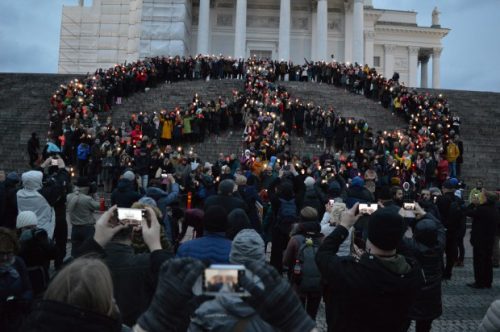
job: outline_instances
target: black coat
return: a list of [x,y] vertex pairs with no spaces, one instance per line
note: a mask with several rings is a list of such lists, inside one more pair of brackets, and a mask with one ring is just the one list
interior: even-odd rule
[[[352,257],[336,257],[340,245],[348,236],[348,230],[339,225],[323,242],[316,255],[316,262],[324,280],[327,284],[328,290],[326,305],[330,308],[331,314],[327,319],[328,325],[328,331],[343,332],[366,332],[371,331],[398,332],[402,330],[413,302],[422,283],[422,273],[418,263],[411,259],[398,256],[397,264],[398,270],[388,267],[384,261],[370,254],[364,254],[359,261]],[[407,273],[401,272],[403,267],[407,269]]]
[[442,313],[442,292],[441,287],[442,271],[442,260],[446,239],[446,232],[444,227],[440,221],[430,214],[428,214],[418,221],[413,230],[414,238],[404,238],[402,244],[400,252],[405,255],[413,257],[418,261],[422,268],[425,277],[424,282],[414,304],[410,310],[409,317],[413,320],[429,320],[438,318]]
[[239,208],[244,210],[248,213],[248,207],[246,203],[241,199],[236,197],[218,194],[209,197],[205,200],[204,205],[204,211],[206,212],[210,206],[221,206],[225,209],[228,214],[235,209]]
[[20,331],[25,332],[35,331],[40,332],[64,332],[68,331],[77,332],[117,332],[121,331],[122,327],[119,321],[110,317],[63,303],[45,300],[35,304],[32,311],[26,320]]
[[138,192],[134,190],[132,182],[126,179],[120,179],[118,183],[117,187],[113,192],[111,196],[111,204],[114,205],[116,204],[119,207],[126,208],[130,208],[134,202],[138,201],[142,196]]
[[497,228],[500,221],[500,213],[494,203],[489,203],[487,202],[477,207],[473,205],[469,206],[466,214],[473,218],[470,241],[473,246],[477,248],[481,247],[485,249],[492,250],[495,236],[497,233]]

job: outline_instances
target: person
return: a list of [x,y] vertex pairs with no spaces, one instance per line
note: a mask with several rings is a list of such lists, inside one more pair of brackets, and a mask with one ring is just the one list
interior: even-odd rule
[[212,264],[229,264],[229,256],[231,248],[231,240],[227,239],[225,233],[227,229],[227,213],[224,207],[220,206],[210,206],[205,212],[203,222],[204,232],[203,237],[194,239],[181,244],[177,252],[177,257],[190,257],[206,261]]
[[135,202],[139,200],[142,196],[139,192],[135,190],[134,183],[136,180],[135,174],[129,170],[124,173],[118,182],[117,187],[113,191],[111,197],[111,205],[116,205],[122,208],[129,208]]
[[27,145],[27,149],[29,156],[30,160],[29,164],[31,168],[35,168],[35,163],[38,161],[40,149],[40,142],[36,132],[31,133],[31,137],[28,141]]
[[36,214],[31,211],[23,211],[17,216],[16,225],[19,236],[19,250],[18,254],[24,261],[28,269],[28,273],[33,290],[34,295],[37,295],[44,291],[48,285],[50,261],[56,257],[57,250],[53,242],[49,240],[48,236],[45,230],[37,228],[38,223]]
[[288,276],[292,283],[294,289],[297,293],[310,317],[315,320],[322,297],[320,275],[315,262],[314,257],[323,237],[320,224],[318,222],[318,214],[315,208],[306,205],[300,212],[300,222],[292,228],[291,236],[283,256],[283,265],[288,267]]
[[22,321],[24,314],[31,304],[33,297],[32,289],[26,266],[22,258],[16,255],[19,248],[18,240],[14,231],[0,226],[0,330],[5,331],[14,331],[18,329]]
[[356,202],[367,203],[371,203],[375,201],[373,194],[365,187],[365,183],[363,179],[359,176],[355,176],[352,180],[351,185],[347,191],[347,197],[345,201],[347,207],[352,207]]
[[435,204],[432,199],[431,193],[429,189],[422,189],[420,193],[420,198],[418,201],[419,204],[426,212],[431,214],[439,220],[440,218],[439,210]]
[[448,144],[446,151],[446,158],[448,162],[449,168],[449,175],[452,179],[457,177],[457,168],[456,166],[458,157],[460,156],[460,152],[459,147],[455,143],[455,139],[451,138]]
[[404,202],[403,195],[403,190],[398,186],[392,186],[390,190],[391,196],[391,200],[387,202],[383,203],[385,207],[391,206],[393,205],[399,207],[403,207],[403,200]]
[[54,235],[55,225],[55,212],[53,206],[59,198],[60,189],[58,185],[48,186],[43,186],[42,182],[43,178],[43,173],[39,171],[29,171],[22,174],[22,178],[23,188],[17,192],[16,196],[17,198],[18,211],[33,211],[37,215],[38,223],[38,227],[46,231],[50,239],[52,239]]
[[336,254],[341,244],[348,236],[348,229],[354,225],[361,215],[357,213],[358,203],[350,209],[343,213],[340,224],[329,236],[325,238],[316,255],[316,262],[323,278],[327,284],[332,299],[325,305],[331,308],[331,315],[327,316],[328,331],[402,331],[406,323],[406,318],[423,281],[422,276],[422,271],[414,259],[397,254],[396,250],[405,231],[403,218],[392,208],[379,209],[370,216],[365,253],[359,253],[360,258],[352,257],[338,257]]
[[474,197],[472,203],[468,208],[466,214],[473,218],[470,241],[473,248],[473,256],[474,276],[475,282],[466,284],[469,287],[478,289],[487,288],[491,288],[493,279],[493,260],[492,262],[494,240],[500,218],[500,213],[495,205],[499,198],[496,193],[487,191],[482,193],[483,199],[486,202],[481,205],[479,197]]
[[446,258],[445,269],[443,275],[443,279],[450,280],[452,276],[452,270],[458,258],[458,235],[460,228],[460,224],[464,214],[463,203],[459,198],[454,195],[455,187],[450,179],[448,179],[443,184],[443,196],[438,196],[436,204],[439,210],[441,217],[441,221],[446,229],[446,245],[445,252]]
[[[133,329],[138,332],[149,331],[183,331],[187,329],[190,322],[190,304],[194,297],[193,286],[203,272],[205,267],[199,260],[188,258],[169,260],[161,267],[159,282],[155,295],[147,311],[142,314]],[[242,277],[242,285],[251,295],[245,300],[258,314],[260,318],[275,328],[281,331],[302,332],[317,332],[315,324],[307,315],[296,295],[292,291],[290,286],[279,274],[275,269],[259,262],[246,263],[246,268],[261,281],[256,282],[245,276]]]
[[3,215],[0,216],[0,226],[9,228],[10,229],[15,229],[17,215],[18,215],[17,199],[16,195],[19,188],[18,186],[19,182],[19,175],[15,172],[8,173],[4,182],[3,181],[4,189],[4,202]]
[[90,183],[87,177],[80,176],[77,181],[74,192],[67,195],[67,201],[66,212],[72,226],[71,237],[72,248],[71,249],[71,254],[74,258],[78,249],[87,239],[92,237],[94,233],[94,226],[95,224],[94,213],[99,210],[100,206],[99,202],[95,201],[89,194],[90,187]]
[[[262,331],[264,332],[277,330],[264,321],[258,314],[252,306],[242,299],[242,297],[229,293],[228,294],[220,293],[215,299],[204,302],[198,307],[192,316],[188,331],[192,332],[207,331],[215,331],[232,328],[236,331],[238,326],[244,325],[244,331],[253,332]],[[255,262],[262,265],[266,265],[265,258],[264,243],[260,235],[254,229],[243,229],[235,236],[231,246],[230,261],[231,264],[243,265],[247,263]]]
[[479,203],[482,204],[484,203],[484,196],[481,195],[483,190],[483,182],[481,181],[477,181],[476,183],[476,187],[472,189],[471,190],[469,194],[469,204],[472,204],[472,201],[478,198],[479,198]]
[[[330,202],[325,205],[325,213],[320,223],[321,228],[321,232],[325,237],[331,234],[335,229],[339,225],[342,213],[346,210],[346,205],[341,201],[343,200],[339,197],[335,199],[333,205]],[[349,228],[349,235],[345,241],[341,244],[338,252],[337,253],[338,256],[349,256],[351,253],[351,245],[353,234],[354,227]]]
[[308,176],[304,181],[305,188],[304,197],[302,201],[302,206],[305,207],[307,206],[315,208],[319,215],[324,215],[324,209],[323,198],[319,190],[316,186],[315,181],[313,177]]
[[431,214],[426,212],[417,202],[415,208],[416,223],[412,228],[412,237],[404,237],[403,241],[398,250],[401,254],[413,257],[418,261],[421,266],[425,278],[417,297],[409,312],[406,331],[409,327],[412,319],[416,321],[416,326],[415,330],[418,332],[427,332],[431,331],[433,320],[439,317],[442,313],[442,291],[441,287],[442,267],[442,260],[446,239],[446,233],[444,227],[440,221]]
[[21,329],[22,332],[37,331],[52,331],[57,332],[61,331],[90,332],[116,332],[125,331],[129,329],[123,329],[120,320],[120,312],[114,300],[113,282],[109,269],[101,260],[94,258],[78,258],[65,267],[55,276],[44,295],[43,300],[35,304]]
[[223,206],[227,213],[231,212],[235,209],[240,208],[246,211],[248,210],[248,206],[246,204],[241,198],[232,195],[237,191],[237,187],[236,183],[232,180],[227,179],[220,182],[218,189],[218,194],[209,197],[205,200],[204,205],[204,209],[206,213],[211,206]]
[[88,254],[95,254],[103,259],[111,273],[115,297],[124,323],[129,326],[133,325],[139,316],[148,306],[153,295],[157,280],[158,272],[162,263],[171,258],[173,254],[170,250],[162,249],[160,237],[160,226],[154,212],[150,207],[146,207],[146,219],[141,219],[139,229],[134,229],[141,232],[145,245],[149,248],[149,253],[135,254],[132,245],[132,238],[133,226],[126,222],[120,223],[116,220],[116,213],[117,207],[113,206],[103,214],[96,223],[94,237],[86,241],[80,248],[80,256]]

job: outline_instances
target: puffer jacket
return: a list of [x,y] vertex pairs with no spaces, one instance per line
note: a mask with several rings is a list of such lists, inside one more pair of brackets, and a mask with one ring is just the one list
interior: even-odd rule
[[238,330],[249,332],[267,332],[278,331],[261,319],[255,309],[245,302],[239,297],[228,295],[220,295],[214,299],[203,303],[195,312],[192,318],[188,331],[193,332],[210,331],[225,332],[236,331],[235,327],[239,324],[243,328]]
[[492,302],[485,315],[478,329],[478,332],[496,332],[500,330],[500,300],[496,300]]
[[446,232],[442,223],[430,214],[427,214],[417,222],[413,230],[413,238],[404,238],[400,252],[404,255],[414,257],[419,263],[423,271],[425,277],[424,282],[409,313],[409,317],[413,320],[430,320],[435,319],[442,314],[442,292],[441,288],[442,270],[442,260],[446,239]]

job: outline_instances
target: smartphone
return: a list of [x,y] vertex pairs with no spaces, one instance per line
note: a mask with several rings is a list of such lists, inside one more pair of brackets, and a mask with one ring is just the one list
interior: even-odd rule
[[379,206],[375,203],[376,204],[370,204],[360,203],[358,209],[359,209],[359,213],[363,215],[370,215],[376,211],[377,211],[378,207]]
[[334,199],[330,199],[329,201],[329,205],[332,206],[333,206],[335,202]]
[[117,215],[117,218],[120,223],[132,225],[140,225],[142,219],[146,219],[146,210],[144,209],[121,208],[120,209],[119,207],[116,211]]
[[407,203],[403,203],[403,208],[406,210],[415,210],[415,202],[409,202]]
[[58,160],[53,158],[51,160],[51,166],[58,166]]
[[204,270],[202,277],[202,289],[203,295],[214,296],[221,293],[225,293],[243,297],[249,296],[249,294],[241,285],[241,277],[245,275],[245,265],[229,265],[215,264],[217,265],[212,265]]

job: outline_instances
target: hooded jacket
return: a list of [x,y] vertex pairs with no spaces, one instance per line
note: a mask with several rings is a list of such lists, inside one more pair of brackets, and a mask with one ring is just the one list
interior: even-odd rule
[[386,259],[382,259],[367,253],[361,256],[359,260],[352,257],[340,257],[336,255],[340,245],[348,237],[348,230],[339,225],[323,242],[316,255],[316,261],[324,280],[328,285],[330,300],[325,304],[330,307],[331,315],[327,318],[328,326],[328,331],[342,332],[355,331],[359,332],[378,331],[390,332],[402,331],[411,307],[423,281],[421,269],[415,261],[400,255]]
[[37,227],[45,230],[50,238],[52,239],[55,227],[55,211],[44,196],[38,191],[42,189],[42,184],[43,174],[39,171],[30,171],[22,174],[23,189],[19,190],[16,195],[17,196],[18,212],[27,211],[33,211],[37,216],[38,223]]
[[133,187],[133,183],[129,180],[125,179],[121,179],[118,181],[117,188],[113,192],[111,196],[111,204],[114,205],[116,204],[119,207],[126,208],[130,208],[134,202],[138,201],[142,197],[139,193],[135,191]]

